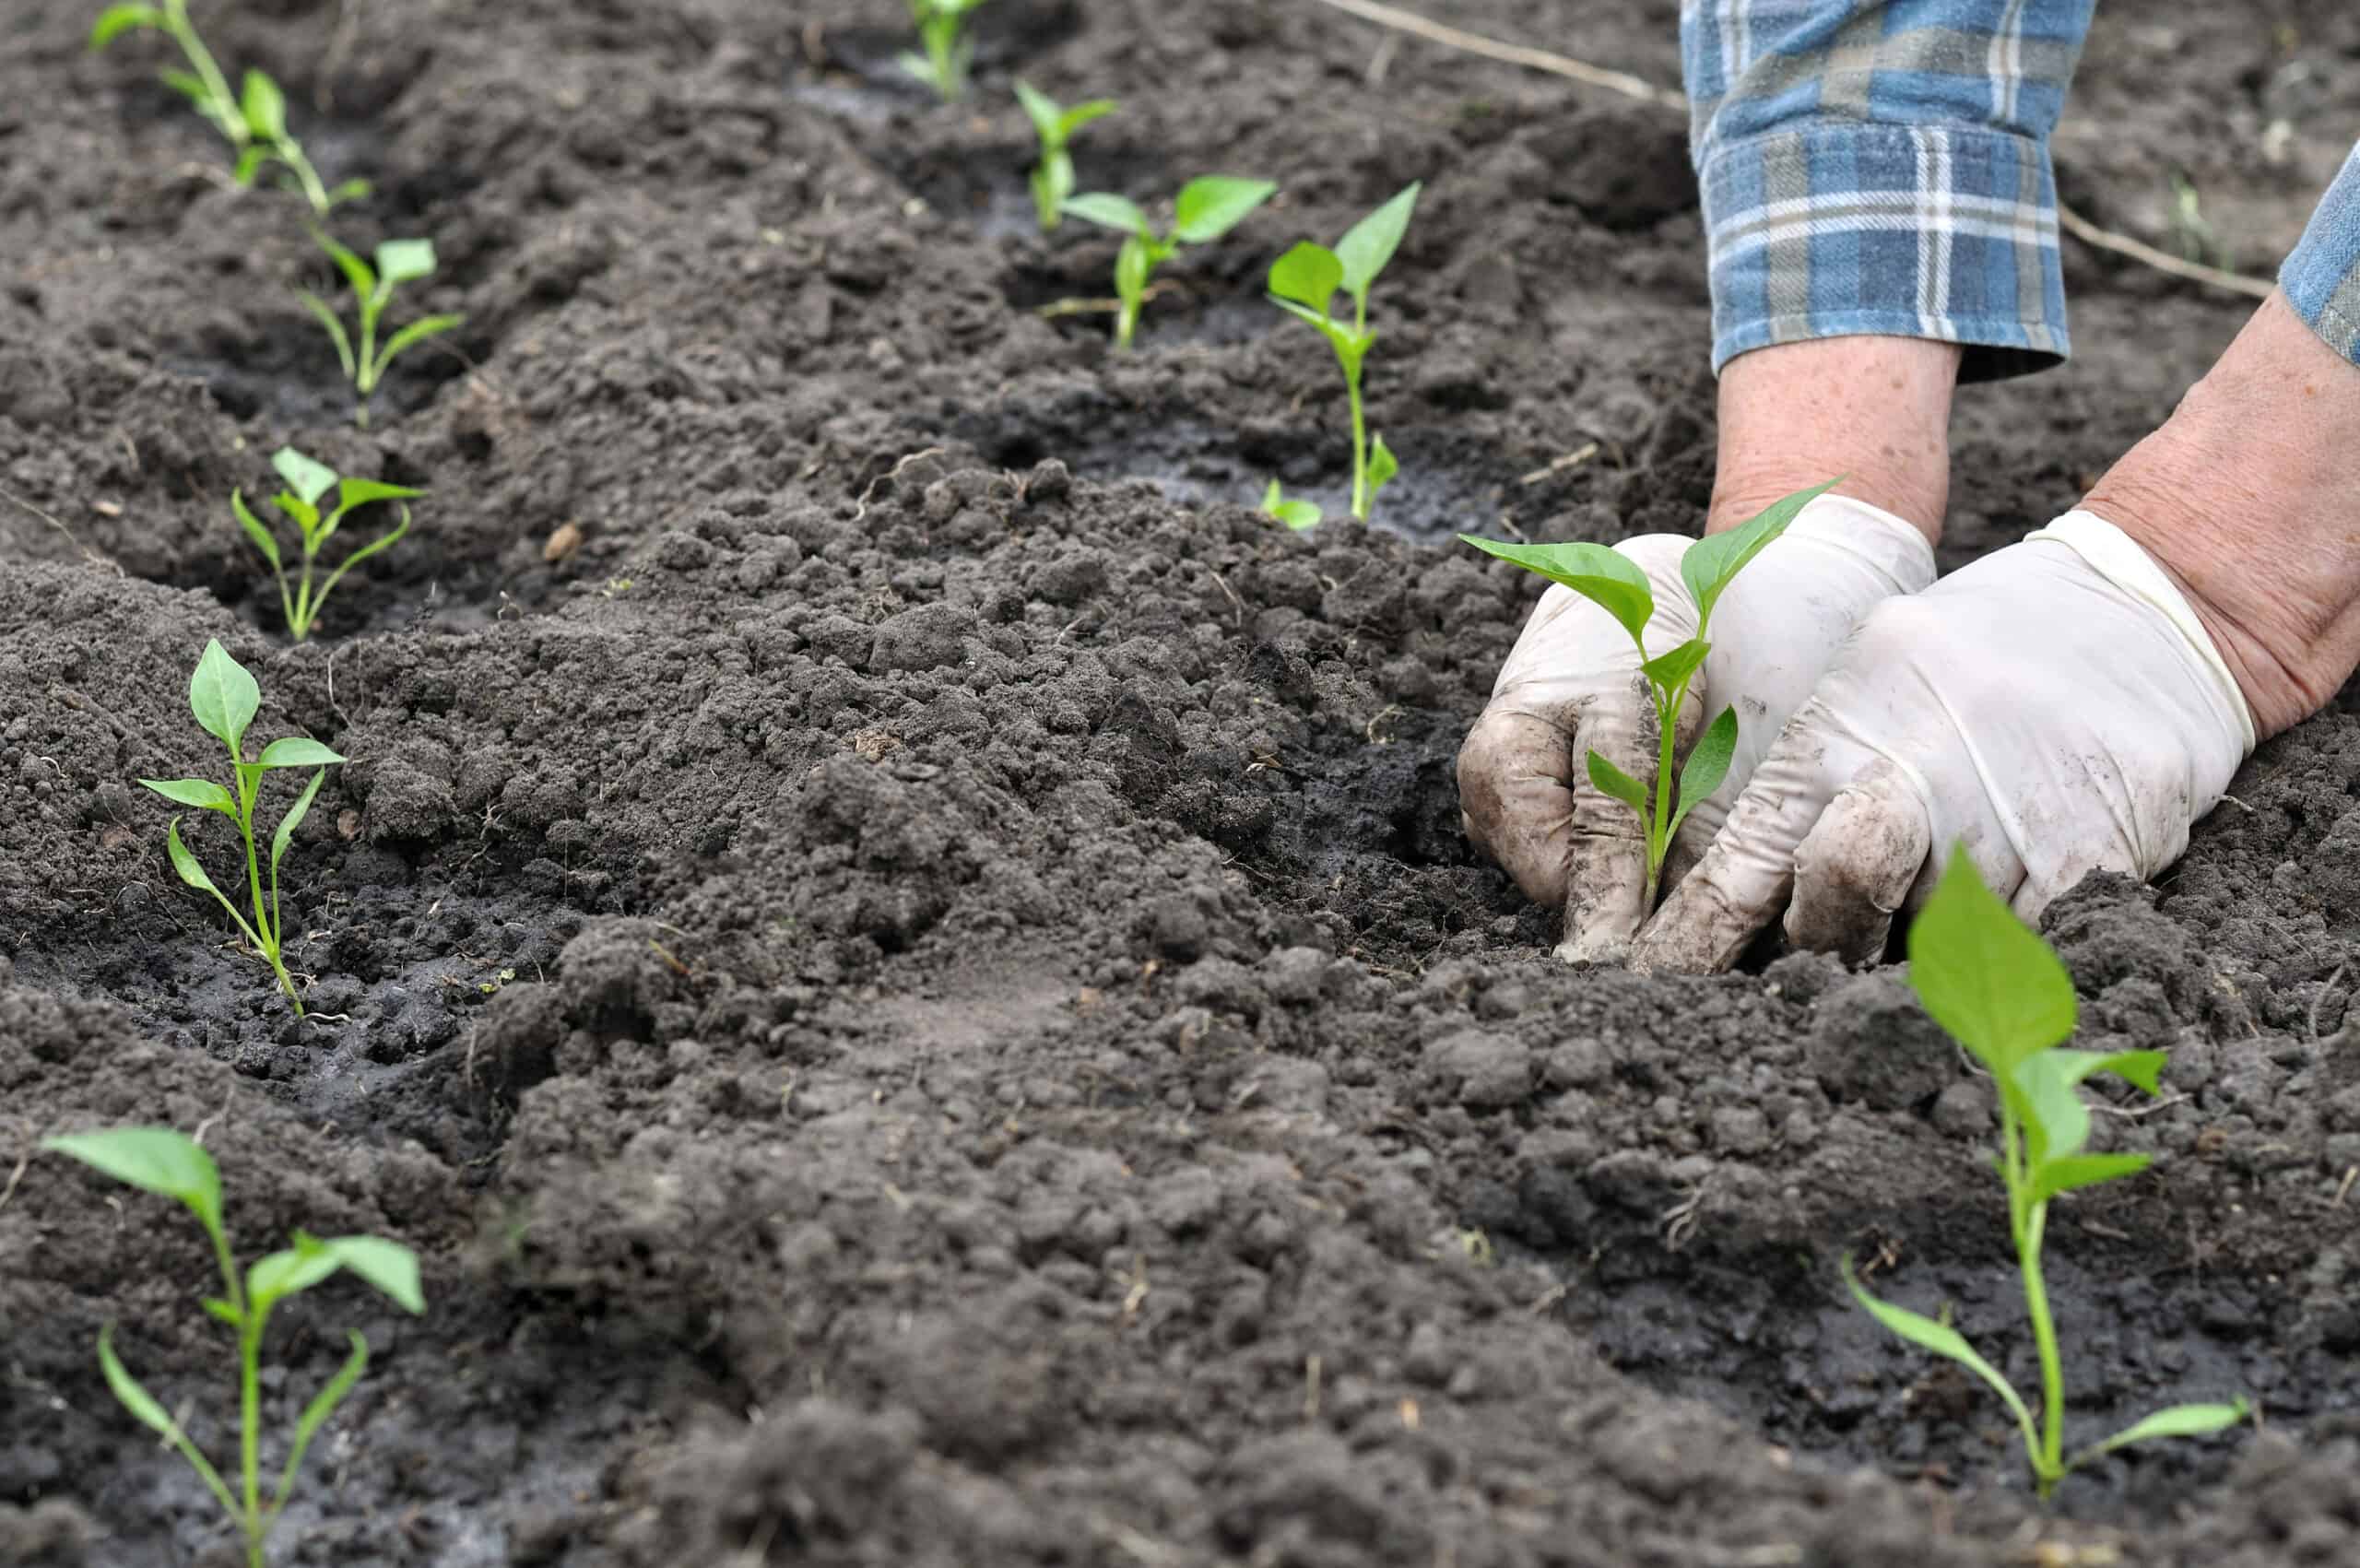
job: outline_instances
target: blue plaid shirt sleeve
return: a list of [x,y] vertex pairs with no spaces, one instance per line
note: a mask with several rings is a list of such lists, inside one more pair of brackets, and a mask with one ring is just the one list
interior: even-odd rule
[[2281,290],[2306,322],[2342,357],[2360,364],[2360,147],[2356,147],[2313,215],[2303,238],[2284,264],[2279,277]]
[[2094,0],[1682,0],[1682,40],[1695,159],[1710,242],[1715,370],[1748,349],[1813,337],[1872,333],[1937,339],[1965,346],[1961,379],[1992,379],[2045,367],[2069,351],[2049,145]]

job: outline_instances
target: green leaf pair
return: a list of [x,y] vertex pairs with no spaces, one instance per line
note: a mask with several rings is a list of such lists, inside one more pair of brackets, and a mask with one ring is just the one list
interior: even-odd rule
[[[379,501],[407,501],[425,493],[413,488],[345,477],[288,446],[274,454],[271,464],[288,486],[272,499],[276,509],[297,524],[301,540],[298,579],[291,586],[278,545],[268,529],[245,504],[241,491],[233,490],[231,502],[237,520],[274,571],[281,596],[283,613],[291,636],[300,643],[308,637],[330,592],[348,571],[362,560],[393,546],[410,527],[410,512],[403,504],[395,527],[355,550],[314,585],[318,552],[353,509]],[[319,503],[332,488],[336,491],[336,503],[324,513]]]
[[1272,196],[1278,188],[1273,183],[1226,176],[1204,176],[1188,182],[1177,195],[1172,228],[1160,234],[1147,212],[1124,196],[1103,193],[1082,194],[1064,200],[1062,211],[1126,235],[1116,259],[1115,282],[1119,303],[1115,347],[1126,349],[1132,345],[1149,282],[1155,267],[1176,253],[1182,244],[1206,243],[1223,236]]
[[382,1238],[361,1235],[321,1240],[298,1230],[290,1248],[261,1257],[241,1275],[225,1232],[220,1175],[210,1155],[194,1140],[168,1127],[127,1126],[48,1138],[41,1145],[134,1187],[174,1199],[195,1215],[212,1244],[222,1279],[223,1295],[205,1301],[206,1311],[235,1330],[238,1342],[242,1419],[239,1487],[234,1491],[164,1406],[133,1377],[112,1350],[111,1322],[100,1333],[97,1356],[109,1388],[127,1410],[180,1453],[241,1530],[250,1568],[261,1568],[266,1539],[285,1507],[309,1445],[367,1369],[368,1345],[360,1332],[348,1330],[351,1350],[339,1371],[307,1405],[295,1427],[279,1476],[267,1503],[262,1498],[260,1461],[261,1388],[260,1346],[269,1315],[278,1303],[348,1270],[413,1315],[426,1310],[418,1259],[408,1248]]
[[1697,540],[1682,556],[1682,580],[1697,609],[1696,635],[1660,654],[1649,655],[1644,633],[1656,610],[1652,582],[1639,567],[1615,549],[1591,543],[1519,545],[1461,535],[1462,541],[1561,584],[1599,607],[1628,632],[1636,647],[1658,721],[1659,765],[1653,784],[1633,778],[1594,749],[1587,753],[1587,773],[1595,788],[1632,808],[1642,823],[1646,855],[1646,905],[1652,907],[1668,850],[1689,811],[1721,785],[1733,759],[1740,728],[1734,707],[1725,708],[1693,746],[1673,790],[1678,718],[1689,690],[1710,652],[1709,626],[1717,600],[1740,572],[1784,532],[1807,503],[1834,487],[1833,481],[1785,497],[1737,528]]
[[1270,482],[1259,508],[1263,513],[1299,532],[1315,527],[1325,519],[1323,509],[1315,502],[1305,500],[1286,498],[1280,481],[1274,477]]
[[1097,100],[1066,109],[1020,78],[1014,85],[1014,92],[1034,129],[1040,146],[1040,161],[1030,172],[1029,181],[1041,230],[1053,232],[1059,226],[1064,202],[1073,194],[1076,175],[1068,148],[1072,135],[1080,127],[1115,111],[1116,104],[1114,100]]
[[284,94],[270,76],[255,68],[245,71],[239,95],[232,97],[225,76],[190,23],[184,0],[164,0],[162,5],[120,4],[105,8],[91,29],[90,48],[100,49],[125,31],[152,29],[164,31],[179,44],[190,68],[163,70],[160,79],[190,100],[203,117],[223,136],[236,155],[235,180],[242,186],[251,186],[263,169],[275,163],[285,171],[285,183],[303,195],[316,216],[324,218],[339,203],[369,195],[370,185],[356,179],[327,188],[288,126]]
[[2048,1203],[2062,1193],[2127,1177],[2148,1168],[2146,1154],[2085,1154],[2091,1121],[2077,1087],[2094,1074],[2112,1074],[2154,1095],[2166,1057],[2159,1051],[2088,1052],[2063,1048],[2076,1023],[2077,999],[2070,975],[2052,949],[1988,890],[1961,845],[1908,935],[1911,982],[1928,1013],[1988,1071],[1999,1090],[2001,1149],[1999,1166],[2009,1197],[2011,1223],[2043,1379],[2043,1413],[2038,1421],[2012,1385],[1950,1325],[1875,1298],[1858,1282],[1847,1256],[1840,1265],[1843,1280],[1860,1305],[1896,1336],[1965,1367],[1998,1394],[2016,1421],[2042,1497],[2077,1466],[2135,1443],[2220,1432],[2246,1419],[2247,1400],[2170,1407],[2069,1456],[2064,1453],[2062,1364],[2040,1262]]
[[438,266],[432,242],[422,239],[388,241],[376,247],[374,266],[321,230],[313,230],[314,241],[345,277],[358,311],[358,345],[336,312],[325,301],[308,290],[298,290],[298,298],[327,332],[357,397],[355,422],[363,429],[369,425],[371,400],[394,360],[409,348],[463,325],[466,317],[455,314],[428,315],[396,330],[380,346],[377,340],[380,320],[399,285],[431,277]]
[[973,53],[973,41],[964,36],[965,19],[985,0],[911,0],[911,11],[919,33],[923,53],[904,52],[896,62],[907,73],[934,89],[943,102],[953,102],[965,96]]
[[[1363,362],[1377,336],[1367,328],[1367,301],[1374,283],[1397,253],[1413,213],[1422,185],[1414,182],[1352,227],[1332,250],[1312,242],[1300,242],[1274,262],[1268,277],[1270,301],[1319,331],[1329,344],[1342,370],[1347,385],[1353,446],[1352,515],[1365,524],[1379,492],[1398,472],[1398,462],[1379,435],[1373,442],[1367,432],[1362,390]],[[1350,325],[1329,314],[1335,294],[1340,291],[1351,298],[1353,309]]]
[[[225,745],[231,758],[234,791],[207,779],[139,780],[142,784],[177,804],[230,817],[237,825],[245,849],[253,917],[251,924],[218,889],[178,834],[178,815],[168,825],[167,853],[184,884],[212,895],[229,914],[251,945],[265,957],[299,1017],[303,1013],[301,999],[284,965],[278,884],[279,867],[294,831],[310,809],[324,779],[324,766],[346,760],[329,748],[306,737],[287,737],[265,747],[254,761],[244,760],[242,739],[261,703],[258,683],[215,639],[209,641],[191,678],[190,703],[199,725]],[[272,835],[266,902],[253,825],[260,782],[267,772],[309,767],[316,770]]]

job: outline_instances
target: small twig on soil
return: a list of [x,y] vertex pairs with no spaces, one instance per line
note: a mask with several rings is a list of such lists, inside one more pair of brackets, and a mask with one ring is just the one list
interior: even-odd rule
[[[2342,1208],[2355,1185],[2360,1183],[2360,1164],[2346,1169],[2340,1183],[2336,1196],[2330,1207],[2336,1208]],[[0,1195],[0,1202],[5,1202],[5,1195]]]
[[2099,1102],[2090,1105],[2094,1114],[2123,1119],[2139,1119],[2189,1101],[2191,1097],[2185,1093],[2179,1093],[2130,1106],[2121,1106]]
[[[1476,55],[1550,74],[1665,108],[1686,110],[1685,96],[1627,73],[1601,68],[1566,55],[1503,41],[1436,22],[1375,0],[1314,0],[1317,3],[1400,32]],[[2189,262],[2127,235],[2104,230],[2060,205],[2057,214],[2059,226],[2083,243],[2136,260],[2167,275],[2253,298],[2269,298],[2275,286],[2269,280]]]
[[1305,1366],[1305,1388],[1304,1416],[1306,1424],[1316,1424],[1320,1419],[1322,1398],[1323,1360],[1317,1353],[1307,1356]]
[[0,1187],[0,1208],[4,1208],[11,1198],[29,1165],[30,1156],[30,1151],[19,1158],[5,1187]]
[[872,479],[858,499],[854,522],[862,521],[879,486],[896,477],[909,466],[928,457],[941,455],[946,449],[937,446],[912,453],[899,459],[888,472]]
[[1388,73],[1392,62],[1398,51],[1399,36],[1396,33],[1382,40],[1364,70],[1364,83],[1371,88],[1378,88],[1382,86]]
[[1209,573],[1235,608],[1239,625],[1242,630],[1245,624],[1246,609],[1241,599],[1218,571]]
[[201,1146],[210,1126],[226,1115],[234,1096],[236,1081],[234,1078],[225,1087],[224,1098],[219,1107],[211,1114],[202,1119],[191,1135],[191,1140]]
[[2344,974],[2349,965],[2348,961],[2339,964],[2315,996],[2308,1012],[2308,1038],[2315,1043],[2319,1038],[2319,1013],[2323,1002]]
[[1561,54],[1500,41],[1429,20],[1415,14],[1371,0],[1316,0],[1320,4],[1424,40],[1494,60],[1535,69],[1665,107],[1685,109],[1685,97],[1627,73],[1601,68]]
[[0,499],[5,499],[60,532],[88,563],[111,568],[119,575],[124,575],[123,568],[111,559],[83,544],[69,527],[55,516],[6,489],[0,489]]
[[2273,282],[2188,261],[2128,235],[2103,230],[2060,204],[2057,211],[2059,226],[2087,245],[2132,258],[2165,274],[2251,297],[2266,299],[2274,291]]
[[[1044,319],[1053,319],[1083,314],[1116,314],[1124,308],[1124,301],[1117,299],[1069,298],[1035,307],[1035,314]],[[1164,293],[1186,291],[1178,279],[1166,279],[1150,283],[1141,293],[1142,301],[1152,300]]]
[[2232,805],[2249,815],[2255,814],[2255,808],[2236,796],[2225,794],[2220,798],[2223,802]]
[[1591,441],[1575,451],[1561,456],[1543,467],[1523,476],[1518,482],[1523,486],[1530,487],[1579,466],[1598,454],[1600,449],[1599,442]]

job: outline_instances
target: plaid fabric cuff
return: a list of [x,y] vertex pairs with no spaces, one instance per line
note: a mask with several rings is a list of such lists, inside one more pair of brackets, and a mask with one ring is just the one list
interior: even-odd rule
[[2338,354],[2360,364],[2360,147],[2356,147],[2314,212],[2302,239],[2281,270],[2280,286],[2296,311]]
[[1822,123],[1715,146],[1699,173],[1711,252],[1715,370],[1749,349],[1811,338],[1854,335],[1892,335],[1954,342],[1966,347],[1961,380],[1992,380],[2046,368],[2069,352],[2052,171],[2044,143],[2000,130]]

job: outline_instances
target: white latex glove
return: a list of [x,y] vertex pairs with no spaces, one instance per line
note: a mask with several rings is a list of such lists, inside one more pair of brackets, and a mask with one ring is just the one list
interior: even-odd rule
[[[1561,585],[1545,592],[1500,673],[1491,702],[1469,734],[1457,759],[1464,826],[1471,841],[1504,868],[1533,901],[1566,910],[1560,958],[1589,961],[1622,957],[1645,916],[1645,831],[1631,809],[1589,784],[1585,756],[1593,748],[1634,778],[1654,777],[1660,730],[1630,635],[1605,612]],[[1823,496],[1806,506],[1788,530],[1739,574],[1718,601],[1710,630],[1713,649],[1679,716],[1677,744],[1683,754],[1705,718],[1735,705],[1740,727],[1737,750],[1725,784],[1688,817],[1665,867],[1666,882],[1702,855],[1748,778],[1862,615],[1883,598],[1915,592],[1932,581],[1936,565],[1921,533],[1886,512],[1846,497]],[[1660,654],[1694,635],[1696,608],[1680,577],[1680,561],[1693,541],[1680,535],[1647,535],[1614,547],[1649,575],[1657,608],[1646,632],[1648,650]]]
[[2181,593],[2141,547],[2102,518],[2078,511],[1914,595],[1873,609],[1759,768],[1708,852],[1640,937],[1636,956],[1643,967],[1707,972],[1727,968],[1785,905],[1788,937],[1858,961],[1882,952],[1894,912],[1923,902],[1954,843],[1963,843],[1986,882],[2028,921],[2093,868],[2152,877],[2184,853],[2192,823],[2216,805],[2256,738],[2249,710],[2232,675]]

